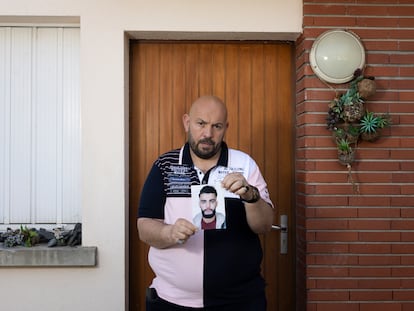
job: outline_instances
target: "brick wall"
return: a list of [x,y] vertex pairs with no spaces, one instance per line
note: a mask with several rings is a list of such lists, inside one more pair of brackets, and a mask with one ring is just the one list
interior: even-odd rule
[[[310,1],[304,0],[304,33],[296,42],[297,98],[297,159],[296,163],[297,199],[297,310],[318,311],[377,311],[414,311],[414,0],[328,0]],[[376,143],[359,143],[355,162],[352,166],[352,177],[360,189],[358,194],[349,181],[348,169],[337,161],[336,149],[326,125],[328,103],[335,95],[334,88],[339,92],[346,90],[349,84],[330,86],[320,81],[314,74],[309,64],[309,55],[313,42],[322,32],[337,28],[350,29],[359,36],[366,50],[366,75],[374,75],[377,88],[376,94],[368,99],[366,106],[376,112],[389,112],[392,117],[393,124]]]

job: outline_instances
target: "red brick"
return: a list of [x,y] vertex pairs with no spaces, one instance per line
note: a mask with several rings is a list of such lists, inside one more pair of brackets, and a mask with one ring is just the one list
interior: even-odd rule
[[355,244],[349,245],[349,252],[353,254],[388,254],[390,253],[392,248],[391,245],[387,244],[368,244],[364,243],[362,244]]
[[385,268],[387,267],[381,268],[375,268],[363,267],[361,268],[350,268],[349,270],[350,276],[355,277],[378,277],[376,278],[383,277],[389,277],[392,275],[391,268]]
[[356,197],[350,197],[349,200],[349,205],[354,206],[376,206],[374,207],[390,206],[391,204],[391,198],[387,197],[380,197],[376,196],[372,197],[360,197],[354,196]]
[[411,197],[391,197],[391,200],[390,205],[393,206],[404,206],[413,207],[413,198]]
[[322,232],[316,232],[316,236],[315,240],[318,241],[326,241],[347,242],[351,242],[358,241],[358,232],[339,232],[329,231],[326,231]]
[[360,305],[360,307],[359,311],[376,311],[374,310],[383,311],[402,311],[401,307],[402,309],[401,303],[395,302],[380,302],[376,303],[365,303]]
[[[307,246],[307,251],[310,253],[316,253],[337,254],[343,254],[348,252],[350,247],[346,244],[341,244],[333,243],[329,244],[329,243],[320,244],[316,244],[308,243]],[[325,267],[328,268],[329,270],[329,267]]]
[[392,276],[397,277],[413,277],[414,275],[414,268],[408,267],[393,267],[392,270]]
[[414,245],[410,244],[394,244],[396,245],[392,245],[391,248],[393,254],[413,254],[414,252]]
[[[317,304],[317,311],[333,311],[331,310],[340,311],[360,311],[358,302],[354,304],[350,303],[321,303]],[[305,310],[308,311],[310,310]]]
[[363,230],[361,229],[368,230],[387,230],[391,229],[391,220],[383,220],[369,219],[365,220],[365,219],[361,220],[357,219],[353,219],[349,220],[349,229],[356,229]]
[[358,259],[358,264],[362,266],[372,266],[397,265],[401,264],[401,257],[399,256],[391,256],[387,255],[387,256],[382,255],[370,256],[372,255],[369,255],[365,256],[359,256]]
[[344,279],[336,278],[334,279],[319,279],[315,280],[316,284],[316,288],[321,289],[353,289],[358,288],[358,281],[354,279]]
[[358,256],[354,255],[348,255],[340,254],[342,255],[333,254],[327,255],[329,254],[320,254],[312,256],[314,264],[319,265],[337,265],[335,266],[342,265],[357,265],[358,263]]
[[400,220],[392,220],[391,223],[391,229],[394,230],[412,230],[414,227],[414,220],[402,219]]
[[411,289],[414,288],[414,279],[410,278],[412,279],[402,279],[400,280],[401,284],[400,288],[407,288]]
[[389,290],[379,290],[375,291],[351,291],[350,294],[350,300],[359,301],[383,301],[392,300],[393,296],[393,292]]
[[348,268],[328,267],[323,267],[325,268],[319,267],[309,267],[305,270],[307,270],[307,276],[310,277],[340,277],[349,276],[349,270]]
[[410,311],[414,310],[414,302],[405,302],[401,304],[402,306],[402,307],[401,311]]
[[385,232],[381,231],[383,232],[359,232],[359,241],[370,242],[397,242],[401,241],[401,236],[399,232]]
[[357,24],[358,26],[363,27],[397,27],[400,19],[397,17],[393,18],[389,18],[375,17],[369,16],[371,17],[366,17],[362,16],[364,17],[358,17],[356,18]]
[[[404,301],[413,301],[414,299],[414,290],[402,290],[404,291],[399,290],[395,290],[394,293],[394,298],[395,300]],[[411,306],[414,307],[414,304]]]
[[310,301],[348,301],[349,299],[349,292],[347,291],[341,291],[337,290],[333,291],[314,291],[310,290],[307,294],[307,299]]
[[319,207],[326,206],[330,206],[328,207],[337,206],[349,206],[348,197],[344,197],[326,196],[321,197],[317,196],[310,196],[305,198],[306,202],[306,205],[310,207],[315,206],[321,206]]
[[321,218],[344,218],[357,217],[358,215],[358,211],[356,208],[348,207],[338,208],[333,207],[329,208],[313,208],[314,213],[314,217]]
[[359,208],[358,211],[358,217],[365,218],[392,218],[401,217],[401,211],[399,208],[387,207],[381,207],[383,208],[377,207],[370,207],[368,208]]
[[334,230],[347,229],[348,227],[348,221],[346,220],[339,220],[341,219],[335,220],[314,219],[308,219],[306,223],[306,226],[308,230],[312,230],[313,229],[317,230],[336,229]]
[[377,278],[376,278],[374,279],[359,279],[358,281],[358,285],[357,287],[361,289],[387,289],[400,288],[401,286],[401,281],[398,279]]
[[406,242],[414,242],[414,232],[412,231],[408,231],[410,232],[401,232],[401,241]]
[[[401,265],[414,265],[414,256],[408,255],[410,256],[401,256]],[[414,289],[414,286],[413,287]]]

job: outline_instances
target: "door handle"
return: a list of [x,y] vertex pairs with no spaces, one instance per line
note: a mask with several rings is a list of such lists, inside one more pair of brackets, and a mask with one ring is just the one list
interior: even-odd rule
[[281,215],[280,218],[280,225],[272,225],[272,229],[275,230],[280,230],[280,254],[287,254],[288,250],[288,216],[286,215]]

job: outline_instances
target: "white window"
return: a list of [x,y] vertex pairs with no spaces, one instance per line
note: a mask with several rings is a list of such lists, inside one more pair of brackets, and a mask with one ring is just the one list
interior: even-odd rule
[[22,225],[41,227],[75,223],[81,221],[81,186],[80,167],[81,163],[80,77],[79,67],[80,41],[79,28],[47,27],[0,27],[0,229]]

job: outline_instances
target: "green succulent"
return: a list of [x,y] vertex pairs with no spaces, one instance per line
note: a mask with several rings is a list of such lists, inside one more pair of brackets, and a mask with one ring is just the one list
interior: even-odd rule
[[360,132],[363,133],[367,133],[371,134],[376,132],[379,129],[386,127],[390,125],[390,120],[388,116],[382,116],[376,115],[372,112],[367,111],[365,115],[361,118],[360,123]]
[[348,133],[352,136],[357,137],[359,134],[359,127],[353,126],[354,125],[349,125],[348,129]]
[[337,143],[337,149],[342,153],[348,153],[352,152],[352,148],[350,142],[346,139],[342,139],[344,138],[340,139],[339,139]]

